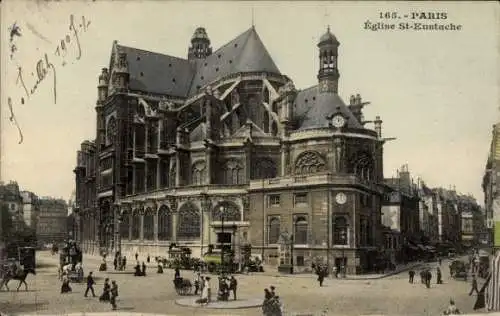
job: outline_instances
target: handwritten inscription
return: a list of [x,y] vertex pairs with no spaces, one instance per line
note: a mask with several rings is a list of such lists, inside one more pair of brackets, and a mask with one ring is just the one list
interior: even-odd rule
[[[57,46],[53,52],[53,55],[45,52],[40,59],[36,61],[32,67],[31,76],[26,75],[25,69],[21,64],[17,68],[15,84],[22,89],[22,96],[19,100],[19,104],[24,104],[35,94],[46,79],[52,77],[51,84],[54,104],[57,104],[57,75],[56,66],[60,62],[62,67],[66,66],[70,54],[70,49],[74,51],[76,61],[80,60],[82,56],[82,49],[79,36],[87,31],[90,23],[83,15],[77,23],[73,14],[69,16],[69,32],[62,37],[58,42]],[[11,97],[8,98],[11,115],[10,121],[14,123],[18,129],[21,137],[20,143],[22,143],[22,133],[16,120],[14,111],[15,105]],[[11,30],[11,39],[16,36],[20,36],[20,28],[15,23],[12,29],[17,26],[17,31]],[[44,35],[37,33],[39,37]],[[30,84],[28,83],[34,80],[34,83]],[[19,33],[19,35],[12,35],[14,31],[14,34]],[[32,26],[31,28],[36,31]],[[55,59],[51,59],[55,56]]]
[[9,32],[10,54],[10,58],[13,59],[14,55],[17,50],[17,45],[16,47],[15,41],[16,37],[20,37],[22,36],[21,32],[21,28],[17,25],[17,22],[16,22],[10,27],[9,28]]

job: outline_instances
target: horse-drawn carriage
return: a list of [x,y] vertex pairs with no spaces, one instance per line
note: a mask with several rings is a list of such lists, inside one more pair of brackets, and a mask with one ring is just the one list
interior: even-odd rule
[[82,265],[82,261],[83,257],[82,252],[76,243],[69,240],[62,248],[60,252],[60,268],[63,273],[67,273],[68,279],[72,282],[81,283],[84,279],[84,273]]
[[175,278],[173,281],[175,289],[178,295],[190,295],[192,291],[193,286],[190,280],[188,279],[181,278],[179,277],[180,278]]

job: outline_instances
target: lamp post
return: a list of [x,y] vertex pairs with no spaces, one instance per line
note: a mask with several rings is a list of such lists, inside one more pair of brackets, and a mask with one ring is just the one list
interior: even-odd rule
[[221,236],[220,240],[221,246],[221,264],[223,272],[225,271],[224,251],[224,224],[225,210],[224,206],[220,206],[221,225]]
[[345,279],[346,275],[346,265],[345,250],[345,246],[348,244],[346,243],[347,237],[347,232],[344,230],[343,230],[340,235],[342,242],[343,245],[342,250],[342,267],[341,265],[342,271],[342,275]]
[[232,242],[232,259],[231,270],[233,270],[235,261],[236,247],[236,242],[235,237],[237,229],[237,225],[235,224],[233,224],[232,227],[233,231]]

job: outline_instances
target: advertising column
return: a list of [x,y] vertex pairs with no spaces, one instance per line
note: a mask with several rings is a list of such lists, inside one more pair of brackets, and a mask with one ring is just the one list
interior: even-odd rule
[[500,249],[500,197],[496,197],[494,201],[493,202],[493,220],[494,240],[493,247],[496,249]]

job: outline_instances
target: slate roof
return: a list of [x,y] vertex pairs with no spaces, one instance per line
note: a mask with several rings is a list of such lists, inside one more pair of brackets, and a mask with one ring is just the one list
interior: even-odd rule
[[181,97],[188,97],[194,95],[201,88],[211,82],[234,73],[245,72],[258,72],[263,71],[277,74],[281,74],[261,40],[254,27],[252,27],[241,34],[204,59],[193,62],[185,59],[134,48],[117,44],[118,52],[126,52],[130,76],[130,89]]
[[263,71],[277,74],[281,74],[258,35],[254,27],[252,27],[244,32],[228,43],[223,46],[203,60],[197,63],[198,67],[190,90],[189,95],[195,94],[198,89],[219,78],[227,76],[234,73]]
[[302,117],[297,129],[301,130],[325,127],[329,127],[329,121],[325,118],[339,111],[347,118],[347,128],[363,128],[362,126],[338,95],[334,93],[320,93],[318,85],[306,89],[298,92],[295,102],[294,112],[297,117]]
[[117,45],[118,51],[126,52],[130,76],[130,89],[181,97],[185,97],[189,90],[194,73],[194,67],[188,60],[125,46],[121,45]]

